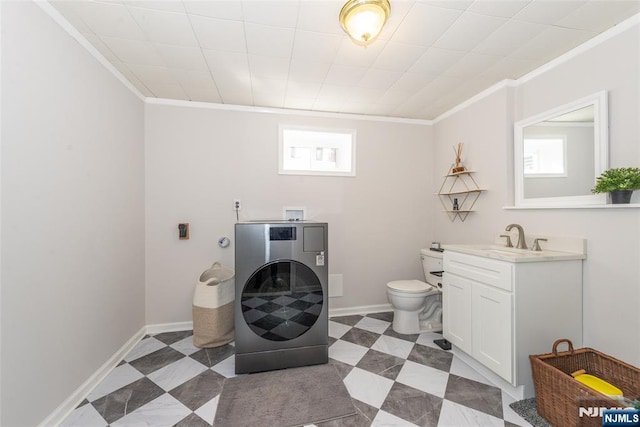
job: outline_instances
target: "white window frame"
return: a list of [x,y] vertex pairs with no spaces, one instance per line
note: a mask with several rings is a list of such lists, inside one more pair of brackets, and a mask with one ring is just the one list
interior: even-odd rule
[[[286,125],[280,124],[279,129],[278,171],[278,173],[284,175],[301,175],[324,176],[356,176],[356,129],[339,129],[312,127],[306,127],[291,125]],[[350,151],[350,159],[347,163],[349,166],[347,170],[315,169],[285,169],[285,156],[290,146],[285,139],[284,135],[286,131],[305,131],[318,133],[350,135],[351,139],[350,143],[350,147],[331,146],[322,148],[336,148],[338,157],[341,154],[340,149]],[[318,147],[309,142],[308,147],[313,150]]]

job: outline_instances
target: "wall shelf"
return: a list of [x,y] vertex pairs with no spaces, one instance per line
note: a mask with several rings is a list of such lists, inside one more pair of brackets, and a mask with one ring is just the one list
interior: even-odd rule
[[554,209],[617,209],[636,208],[640,208],[640,203],[622,204],[612,204],[608,204],[594,205],[580,205],[572,206],[568,205],[550,206],[503,206],[502,209],[509,210],[513,210]]
[[[473,177],[474,171],[464,171],[460,172],[450,172],[445,175],[441,186],[437,195],[446,213],[453,223],[458,218],[463,223],[470,212],[473,212],[473,208],[481,193],[486,190],[480,188]],[[457,200],[458,210],[452,208]]]

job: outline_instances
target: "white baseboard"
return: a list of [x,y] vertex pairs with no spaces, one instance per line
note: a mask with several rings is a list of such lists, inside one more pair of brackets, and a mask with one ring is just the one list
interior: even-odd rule
[[[329,317],[345,316],[350,315],[364,315],[373,313],[393,311],[391,304],[384,304],[331,309],[329,311]],[[147,325],[146,330],[147,334],[151,335],[168,332],[184,331],[193,329],[193,324],[192,320],[187,322],[181,322]]]
[[140,330],[133,335],[120,349],[78,388],[57,408],[44,420],[39,425],[39,427],[58,426],[86,397],[120,362],[135,346],[145,335],[147,327],[143,326]]
[[[351,315],[364,315],[373,313],[393,311],[392,307],[389,303],[384,304],[331,309],[329,311],[329,317],[333,317]],[[186,322],[181,322],[147,325],[146,328],[146,333],[151,335],[168,332],[184,331],[193,329],[193,321],[188,321]]]
[[151,335],[160,333],[169,332],[184,331],[193,329],[193,321],[188,321],[186,322],[182,322],[168,323],[148,325],[146,327],[146,333]]
[[[77,389],[55,410],[43,421],[39,425],[39,427],[51,426],[55,426],[61,423],[118,364],[135,346],[147,334],[152,335],[167,332],[171,332],[189,330],[193,330],[193,321],[181,322],[147,325],[143,327],[133,336],[104,364],[88,379]],[[329,317],[352,315],[362,315],[380,312],[392,311],[391,304],[381,304],[379,305],[374,305],[332,309],[329,310]]]
[[384,312],[393,311],[391,304],[378,304],[380,305],[359,306],[355,307],[341,308],[329,309],[329,317],[333,317],[351,315],[364,315],[372,313]]

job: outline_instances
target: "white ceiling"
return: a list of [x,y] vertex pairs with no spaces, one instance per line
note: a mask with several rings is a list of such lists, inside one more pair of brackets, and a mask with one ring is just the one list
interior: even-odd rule
[[51,4],[111,62],[144,96],[170,99],[423,119],[432,119],[503,79],[515,79],[544,64],[640,11],[640,0],[391,0],[391,15],[378,40],[366,48],[355,45],[342,31],[337,17],[344,1],[322,0],[216,0],[212,1],[148,0],[72,1],[50,0]]

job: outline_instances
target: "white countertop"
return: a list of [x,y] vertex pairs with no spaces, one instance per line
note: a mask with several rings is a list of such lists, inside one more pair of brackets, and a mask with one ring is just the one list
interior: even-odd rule
[[447,251],[457,252],[488,258],[515,263],[528,262],[559,261],[570,260],[581,260],[587,258],[585,253],[559,251],[550,250],[534,251],[527,249],[522,249],[510,248],[503,246],[491,244],[453,244],[441,246]]

